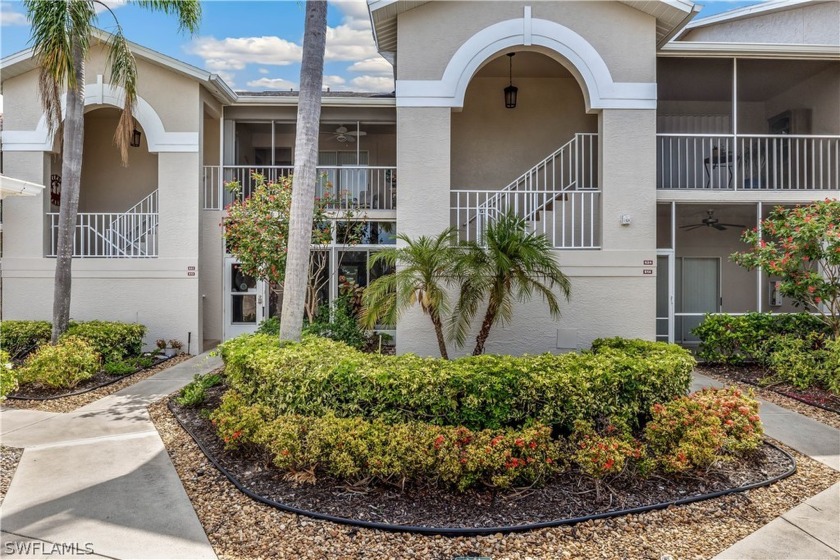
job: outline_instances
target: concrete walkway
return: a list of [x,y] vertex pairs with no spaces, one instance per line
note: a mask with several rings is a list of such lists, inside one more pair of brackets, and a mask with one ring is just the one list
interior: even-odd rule
[[190,381],[195,374],[208,372],[220,366],[221,360],[204,354],[174,366],[154,376],[68,414],[9,409],[0,412],[0,437],[4,445],[23,448],[24,452],[0,511],[1,536],[0,557],[50,558],[97,557],[125,559],[212,559],[216,557],[146,409],[149,404],[175,391]]
[[[714,560],[827,559],[840,559],[840,482],[794,508],[718,555]],[[760,413],[767,435],[824,464],[840,472],[840,431],[804,416],[760,399]],[[695,373],[692,384],[692,391],[704,387],[722,387],[719,382]]]

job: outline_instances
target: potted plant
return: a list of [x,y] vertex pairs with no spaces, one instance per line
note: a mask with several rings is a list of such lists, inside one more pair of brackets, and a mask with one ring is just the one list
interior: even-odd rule
[[158,353],[164,353],[165,355],[165,349],[166,351],[167,344],[166,340],[162,339],[157,339],[155,342],[156,348],[157,346]]
[[166,356],[171,357],[177,355],[181,353],[181,348],[183,347],[183,343],[176,339],[170,339],[168,342],[169,348],[166,349]]

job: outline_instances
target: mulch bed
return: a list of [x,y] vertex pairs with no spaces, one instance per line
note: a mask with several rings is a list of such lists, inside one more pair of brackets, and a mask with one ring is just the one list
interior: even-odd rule
[[[460,494],[435,488],[395,488],[376,485],[352,487],[340,481],[324,477],[313,484],[297,484],[284,478],[285,473],[271,466],[267,456],[238,450],[226,451],[209,420],[196,409],[179,407],[173,400],[169,406],[180,422],[189,429],[211,455],[245,487],[259,496],[296,508],[342,518],[405,526],[445,528],[474,528],[513,527],[581,517],[676,501],[762,482],[790,471],[793,463],[788,456],[767,444],[747,459],[718,464],[702,475],[634,477],[626,476],[610,480],[602,491],[601,500],[597,500],[594,480],[574,472],[565,474],[542,488],[515,489],[499,492],[472,490]],[[212,408],[217,405],[224,388],[213,388],[206,406]]]
[[25,385],[6,397],[13,400],[46,400],[57,399],[81,394],[92,391],[129,378],[139,373],[156,368],[172,358],[155,356],[154,362],[150,367],[139,369],[123,375],[113,375],[100,371],[90,378],[81,382],[73,388],[55,388],[40,386]]
[[759,365],[752,364],[744,365],[704,365],[703,368],[716,376],[770,390],[787,397],[840,414],[840,396],[819,387],[811,387],[807,389],[798,389],[786,383],[777,383],[771,384],[763,383],[762,380],[773,375],[772,371]]

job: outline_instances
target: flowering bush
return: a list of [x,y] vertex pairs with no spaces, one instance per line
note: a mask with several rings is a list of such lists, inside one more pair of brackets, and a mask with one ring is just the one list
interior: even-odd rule
[[732,260],[749,269],[762,268],[766,273],[781,278],[780,292],[796,302],[818,312],[836,339],[840,336],[840,199],[827,199],[805,206],[797,206],[791,209],[776,207],[762,223],[760,232],[756,227],[743,233],[742,240],[751,246],[750,251],[732,254]]
[[100,356],[92,345],[84,339],[76,336],[66,336],[56,345],[43,344],[35,353],[29,355],[24,364],[18,371],[20,384],[31,384],[55,388],[73,388],[79,383],[94,376],[100,368]]
[[655,405],[652,410],[652,419],[645,428],[644,437],[651,458],[660,468],[673,472],[705,467],[729,454],[736,454],[754,450],[761,444],[763,431],[758,414],[758,402],[750,395],[746,395],[739,389],[732,387],[725,389],[706,389],[668,403]]
[[604,434],[598,434],[588,425],[578,423],[576,433],[572,436],[575,443],[574,461],[582,471],[596,479],[621,473],[627,464],[628,460],[640,460],[644,457],[643,445],[619,430],[612,424],[608,425]]
[[814,385],[818,384],[835,393],[840,393],[840,340],[827,340],[820,334],[812,332],[808,337],[800,338],[791,336],[775,338],[773,344],[774,350],[770,356],[769,363],[774,373],[770,380],[786,382],[799,389],[805,389]]

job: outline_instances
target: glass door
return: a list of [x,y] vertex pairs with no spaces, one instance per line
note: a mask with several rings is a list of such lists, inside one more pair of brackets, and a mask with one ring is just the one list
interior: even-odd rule
[[239,263],[232,259],[225,259],[225,271],[224,310],[225,314],[224,329],[224,340],[246,333],[254,332],[265,315],[266,288],[264,283],[241,271]]
[[674,272],[675,264],[674,251],[659,249],[657,253],[656,284],[656,340],[674,343],[674,313],[675,299],[674,295],[675,283],[675,276]]

